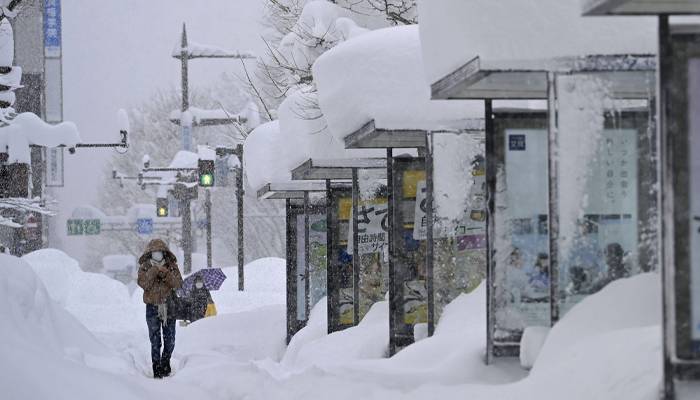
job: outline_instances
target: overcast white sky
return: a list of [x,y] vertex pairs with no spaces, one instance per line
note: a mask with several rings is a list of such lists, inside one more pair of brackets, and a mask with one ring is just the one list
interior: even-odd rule
[[[158,88],[179,87],[180,77],[179,62],[170,56],[175,43],[179,40],[183,22],[187,23],[189,39],[201,43],[218,45],[227,48],[253,51],[259,54],[264,53],[264,44],[260,38],[262,7],[262,0],[210,0],[204,1],[177,0],[63,0],[63,31],[64,119],[76,123],[85,142],[115,141],[118,137],[117,109],[135,107],[146,100]],[[75,206],[93,201],[100,178],[101,161],[113,154],[112,150],[80,151],[74,155],[66,155],[66,184],[59,194],[62,212],[55,220],[59,226],[65,226],[65,218]],[[236,61],[214,60],[195,60],[190,67],[190,81],[192,86],[214,83],[224,71],[241,71]],[[64,240],[65,251],[80,252],[80,240]]]

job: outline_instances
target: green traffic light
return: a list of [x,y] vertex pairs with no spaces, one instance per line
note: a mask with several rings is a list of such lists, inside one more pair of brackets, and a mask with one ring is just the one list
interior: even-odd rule
[[213,175],[209,174],[204,174],[200,176],[200,185],[208,187],[208,186],[212,186],[214,182],[214,178]]
[[167,216],[168,212],[166,208],[164,207],[160,207],[158,210],[158,215],[162,217],[163,217]]

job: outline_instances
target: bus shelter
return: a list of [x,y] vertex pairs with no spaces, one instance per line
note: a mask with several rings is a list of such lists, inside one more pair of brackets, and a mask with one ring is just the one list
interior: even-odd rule
[[663,256],[662,260],[664,348],[664,399],[694,399],[700,387],[700,253],[697,249],[700,245],[700,165],[697,161],[700,157],[700,17],[678,19],[679,15],[700,15],[700,2],[689,0],[645,2],[637,0],[600,0],[586,2],[583,13],[589,16],[612,15],[659,15],[659,21],[659,108],[660,164],[662,172],[661,209]]
[[[654,122],[654,57],[647,55],[608,55],[604,54],[522,61],[482,59],[479,55],[432,86],[433,99],[484,99],[486,107],[486,148],[488,203],[488,314],[487,361],[499,356],[518,356],[521,336],[527,326],[552,325],[582,298],[599,290],[612,280],[654,268],[656,261],[656,154]],[[526,100],[512,109],[500,100]],[[531,106],[538,101],[546,101],[543,112]]]
[[[357,209],[361,205],[359,186],[361,175],[369,183],[381,183],[382,176],[377,176],[373,171],[386,169],[385,159],[370,158],[328,159],[310,159],[300,165],[292,171],[292,179],[299,181],[312,179],[325,181],[326,201],[326,233],[327,245],[328,329],[329,333],[341,330],[357,324],[373,303],[383,299],[381,289],[384,282],[382,278],[382,244],[379,233],[363,235],[369,228],[370,232],[377,225],[364,221],[368,219],[378,221],[381,230],[381,212],[376,219],[381,203],[381,190],[372,194],[369,203],[361,203],[365,206],[375,203],[371,214],[366,206],[361,215]],[[373,267],[371,273],[362,274],[359,265],[362,259]],[[375,252],[365,251],[368,257],[356,257],[360,247],[366,248],[374,245]],[[361,221],[364,230],[358,229]],[[364,242],[357,240],[360,234]],[[369,238],[374,238],[372,243],[367,242]],[[360,219],[360,215],[367,218]]]
[[[431,171],[434,157],[446,162],[440,166],[450,164],[443,152],[449,149],[453,156],[450,160],[459,163],[451,168],[462,176],[449,175],[452,183],[471,182],[484,177],[471,174],[479,170],[471,163],[476,159],[463,156],[473,150],[460,145],[462,140],[452,138],[466,132],[451,131],[432,134],[424,129],[386,129],[377,127],[374,121],[370,121],[360,129],[345,137],[346,148],[387,148],[387,166],[389,251],[390,355],[396,353],[419,338],[432,334],[443,307],[460,293],[470,290],[481,281],[478,271],[479,263],[469,259],[483,241],[483,236],[477,239],[463,232],[456,236],[456,224],[442,224],[442,230],[433,238],[435,220],[445,222],[432,206],[434,180]],[[470,132],[483,133],[483,119]],[[429,142],[436,142],[434,136],[438,136],[437,153],[430,150]],[[400,149],[418,149],[417,155],[408,153]],[[447,203],[458,202],[457,198],[450,198]],[[457,213],[463,218],[465,209]],[[459,121],[463,125],[469,125],[468,121]],[[477,163],[483,169],[483,162]]]
[[326,295],[325,210],[325,182],[301,182],[269,183],[257,191],[258,198],[270,200],[285,200],[286,220],[286,254],[287,322],[287,344],[294,335],[307,324],[310,312],[316,303]]

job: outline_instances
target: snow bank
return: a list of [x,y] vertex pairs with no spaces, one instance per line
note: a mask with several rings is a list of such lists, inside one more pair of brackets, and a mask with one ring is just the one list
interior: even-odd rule
[[358,325],[327,335],[326,301],[322,300],[313,308],[308,325],[295,335],[290,344],[282,362],[287,367],[296,370],[300,370],[311,367],[318,367],[327,368],[341,365],[358,360],[383,358],[388,355],[389,333],[389,324],[388,301],[376,302]]
[[104,275],[95,273],[83,272],[77,262],[59,250],[51,249],[44,249],[26,255],[21,259],[28,263],[43,283],[52,299],[62,306],[73,315],[92,332],[99,333],[118,331],[130,331],[139,332],[144,329],[143,321],[134,317],[144,313],[131,300],[131,296],[127,287],[122,283]]
[[247,312],[258,308],[267,306],[286,305],[286,260],[278,258],[263,258],[251,262],[244,267],[245,281],[245,287],[243,292],[238,291],[238,267],[221,268],[227,277],[219,290],[211,292],[219,313]]
[[[61,400],[95,398],[110,400],[157,398],[161,390],[135,372],[123,358],[106,348],[69,313],[52,300],[40,279],[26,260],[0,254],[0,264],[4,272],[0,275],[0,317],[3,322],[0,326],[0,383],[4,399],[52,399]],[[172,398],[201,398],[201,391],[172,382]],[[28,257],[36,263],[51,262],[52,256],[60,256],[59,252],[45,252]],[[65,270],[71,270],[76,265],[63,258]]]
[[419,0],[419,20],[426,78],[428,83],[433,83],[446,76],[477,56],[491,61],[547,59],[554,57],[596,54],[607,54],[656,53],[657,42],[656,19],[652,17],[629,18],[623,17],[607,17],[603,18],[581,17],[580,0],[540,0],[536,1],[504,0],[495,1],[491,0]]
[[260,307],[250,311],[221,314],[214,317],[198,320],[184,328],[179,329],[175,356],[183,359],[183,362],[188,362],[188,356],[192,354],[210,354],[221,355],[234,358],[238,360],[254,360],[271,359],[276,361],[280,359],[284,351],[286,334],[285,305],[277,305]]
[[552,364],[569,346],[590,337],[613,332],[660,325],[661,317],[661,291],[659,274],[654,273],[645,273],[637,276],[612,282],[596,294],[585,298],[582,302],[565,315],[563,319],[553,327],[533,369],[533,373],[544,365]]
[[[387,129],[422,129],[453,128],[462,126],[461,121],[468,118],[483,118],[483,109],[481,103],[460,101],[430,101],[430,89],[424,82],[423,61],[421,55],[421,45],[417,26],[404,26],[373,31],[338,45],[321,56],[313,66],[314,77],[318,87],[319,101],[331,132],[341,140],[371,120],[375,121],[376,126]],[[340,74],[344,79],[337,79]]]

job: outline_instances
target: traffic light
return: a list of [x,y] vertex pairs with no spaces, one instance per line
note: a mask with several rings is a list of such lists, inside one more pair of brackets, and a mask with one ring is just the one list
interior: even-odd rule
[[204,160],[200,159],[198,162],[199,182],[199,186],[205,187],[209,187],[214,186],[214,180],[215,164],[214,160]]
[[157,198],[156,201],[156,205],[157,217],[167,217],[169,214],[168,203],[168,199],[166,198]]

